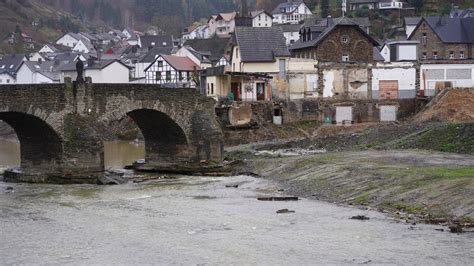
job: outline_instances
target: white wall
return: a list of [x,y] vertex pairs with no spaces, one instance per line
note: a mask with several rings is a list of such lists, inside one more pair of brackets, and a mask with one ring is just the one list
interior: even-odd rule
[[408,45],[398,45],[397,49],[398,55],[398,60],[401,61],[407,60],[412,61],[418,60],[417,59],[417,45],[415,44],[412,44]]
[[272,18],[265,13],[264,12],[258,15],[259,16],[254,17],[252,21],[253,27],[271,27],[273,23],[272,20]]
[[16,80],[11,76],[7,74],[0,74],[0,85],[3,85],[16,84]]
[[434,96],[436,83],[438,81],[448,81],[452,82],[454,87],[474,87],[474,64],[422,64],[420,68],[420,90],[424,91],[424,96]]
[[89,51],[89,50],[83,42],[81,39],[74,47],[72,50],[78,52],[89,53],[92,51]]
[[372,70],[372,98],[377,99],[379,95],[379,85],[380,81],[385,80],[398,80],[399,98],[414,98],[416,95],[416,70],[414,64],[410,63],[389,63],[385,64],[377,64]]
[[406,30],[407,39],[409,37],[416,27],[416,25],[407,25],[405,30]]
[[25,63],[24,62],[17,72],[17,77],[16,75],[17,80],[17,84],[33,84],[33,73]]
[[[97,69],[85,69],[84,73],[84,77],[92,77],[92,83],[130,83],[129,74],[129,69],[120,63],[118,62],[114,62],[105,68],[101,70]],[[65,77],[70,77],[74,81],[77,77],[77,71],[63,71],[60,78],[60,82],[63,83]]]
[[380,52],[381,56],[384,58],[384,62],[390,62],[390,54],[391,56],[390,47],[388,45],[384,45],[381,51]]
[[77,40],[68,34],[65,35],[56,41],[56,44],[58,44],[72,48],[77,44],[78,40]]
[[299,40],[299,36],[300,37],[298,32],[284,32],[284,38],[285,36],[287,46],[288,46],[293,43],[291,41],[295,42]]

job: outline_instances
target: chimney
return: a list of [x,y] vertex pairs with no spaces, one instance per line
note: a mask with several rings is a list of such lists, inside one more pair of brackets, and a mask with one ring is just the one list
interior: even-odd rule
[[95,59],[93,57],[89,57],[91,58],[88,58],[87,62],[88,66],[89,67],[94,65],[95,63]]
[[332,18],[329,14],[329,16],[327,16],[327,25],[328,27],[332,25],[334,24],[332,23],[334,23]]

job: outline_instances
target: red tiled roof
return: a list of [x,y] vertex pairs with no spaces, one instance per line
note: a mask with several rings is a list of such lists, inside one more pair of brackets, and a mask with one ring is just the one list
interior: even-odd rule
[[177,70],[182,71],[192,71],[195,69],[199,70],[201,68],[200,67],[187,57],[176,56],[170,55],[161,55],[162,58],[166,61],[174,68]]

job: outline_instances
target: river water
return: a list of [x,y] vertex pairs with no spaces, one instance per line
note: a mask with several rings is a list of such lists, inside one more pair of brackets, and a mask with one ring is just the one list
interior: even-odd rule
[[[0,264],[199,264],[359,264],[363,263],[384,264],[433,264],[468,265],[474,263],[474,234],[454,234],[434,230],[444,227],[427,225],[410,225],[399,223],[381,213],[337,206],[319,201],[304,199],[294,202],[263,202],[255,199],[260,196],[273,196],[284,195],[279,186],[269,181],[246,176],[230,177],[196,177],[174,176],[174,178],[120,186],[7,184],[0,182]],[[365,214],[372,219],[366,221],[350,220],[351,215]],[[277,210],[286,208],[296,212],[287,214],[276,214]],[[6,149],[0,146],[0,158],[4,161]],[[239,188],[225,188],[237,183]],[[118,154],[120,149],[111,148]]]

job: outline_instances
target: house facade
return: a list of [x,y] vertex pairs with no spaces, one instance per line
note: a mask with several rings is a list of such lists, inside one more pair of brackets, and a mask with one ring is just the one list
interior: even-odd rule
[[300,40],[291,46],[290,49],[294,57],[299,58],[314,59],[325,62],[342,63],[358,62],[361,63],[372,63],[374,59],[374,48],[379,45],[377,41],[371,37],[356,23],[346,17],[329,21],[327,27],[318,27],[314,29],[310,27],[302,30],[300,33]]
[[272,27],[273,21],[273,16],[269,13],[264,10],[259,10],[261,11],[254,11],[250,13],[250,15],[252,19],[252,27]]
[[149,84],[158,84],[164,87],[195,87],[196,83],[195,80],[197,76],[197,72],[201,68],[187,57],[168,55],[159,55],[154,62],[153,62],[145,69],[146,83]]
[[1,72],[0,70],[0,85],[7,85],[16,84],[16,79],[14,75],[8,72]]
[[[235,18],[237,13],[235,12],[231,12],[229,13],[222,13],[218,14],[214,21],[215,21],[215,25],[212,26],[216,28],[215,29],[214,34],[218,36],[219,37],[228,37],[232,33],[235,31]],[[210,29],[210,34],[212,34],[212,32]],[[208,27],[211,29],[211,26]]]
[[66,34],[59,38],[56,42],[56,44],[72,48],[74,48],[79,41],[81,40],[81,36],[79,34],[73,33],[66,33]]
[[272,13],[273,19],[273,23],[278,24],[290,23],[297,24],[301,21],[308,17],[312,15],[311,11],[305,3],[301,0],[288,0],[285,2],[281,3],[274,9]]
[[[84,77],[90,77],[93,83],[129,83],[130,81],[129,75],[130,69],[127,65],[118,60],[102,60],[98,61],[89,59],[87,62],[84,62]],[[77,77],[76,64],[77,63],[74,61],[57,69],[60,71],[60,82],[63,83],[65,78],[68,77],[75,81]]]
[[420,21],[409,37],[409,40],[419,41],[418,58],[423,61],[432,60],[458,60],[473,59],[474,47],[474,33],[473,29],[474,21],[473,17],[463,18],[435,17],[423,17]]
[[59,83],[60,78],[60,72],[56,70],[54,66],[54,62],[37,62],[25,61],[18,70],[17,75],[17,84],[40,84],[55,83]]

